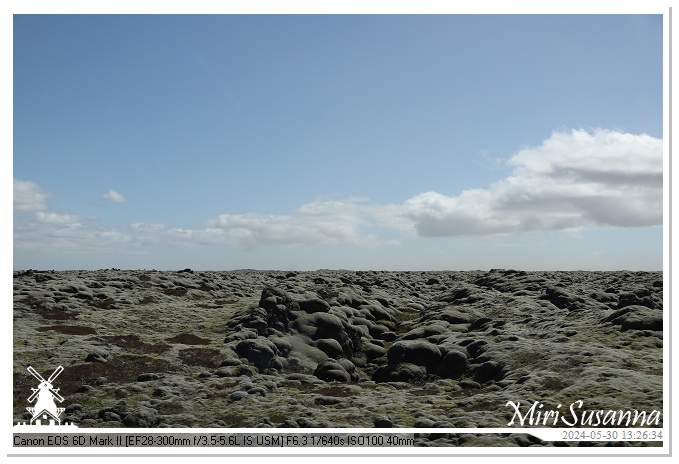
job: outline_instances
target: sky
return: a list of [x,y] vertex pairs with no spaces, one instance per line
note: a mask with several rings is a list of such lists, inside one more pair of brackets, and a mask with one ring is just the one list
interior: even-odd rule
[[663,15],[18,15],[13,20],[13,269],[177,269],[212,270],[251,269],[460,270],[507,268],[530,270],[663,270]]

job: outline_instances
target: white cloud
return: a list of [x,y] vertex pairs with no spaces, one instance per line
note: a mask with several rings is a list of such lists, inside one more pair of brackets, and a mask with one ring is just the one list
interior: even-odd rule
[[109,201],[116,203],[123,203],[128,201],[123,195],[116,191],[111,189],[107,193],[103,195],[103,199]]
[[[136,252],[155,245],[179,247],[194,246],[232,245],[247,249],[269,246],[369,246],[398,244],[402,237],[454,238],[504,235],[546,231],[566,231],[573,233],[586,228],[607,227],[644,227],[662,224],[662,141],[648,136],[599,130],[592,133],[581,131],[555,133],[540,146],[521,150],[507,162],[514,167],[511,175],[485,188],[466,190],[453,197],[432,191],[421,193],[400,204],[379,205],[364,198],[350,198],[342,200],[317,200],[303,205],[289,214],[267,215],[254,212],[243,214],[223,214],[208,220],[205,228],[179,229],[160,224],[136,223],[121,227],[105,227],[99,218],[49,210],[46,199],[51,195],[33,182],[14,180],[15,211],[28,212],[15,221],[14,245],[19,249],[54,251]],[[117,191],[111,190],[103,197],[114,202],[127,201]]]
[[232,215],[224,214],[208,221],[208,227],[224,231],[220,239],[248,248],[269,244],[309,246],[324,243],[340,246],[345,245],[371,245],[376,243],[377,237],[363,231],[362,226],[369,225],[369,219],[361,202],[366,201],[357,197],[341,201],[317,201],[303,205],[290,215],[267,215],[252,213]]
[[13,208],[15,212],[40,211],[48,209],[47,199],[54,195],[46,191],[33,181],[26,181],[17,179],[13,179]]
[[642,227],[662,224],[662,140],[645,135],[637,135],[601,130],[592,133],[579,130],[568,133],[555,133],[539,147],[521,150],[508,161],[514,168],[512,175],[484,189],[467,190],[454,197],[432,192],[423,193],[404,202],[402,214],[411,221],[418,235],[425,237],[455,237],[603,227]]
[[81,226],[79,219],[77,215],[69,214],[61,214],[51,211],[43,212],[45,211],[40,211],[35,214],[36,220],[41,223],[47,224],[62,225],[67,225],[70,227],[77,227]]

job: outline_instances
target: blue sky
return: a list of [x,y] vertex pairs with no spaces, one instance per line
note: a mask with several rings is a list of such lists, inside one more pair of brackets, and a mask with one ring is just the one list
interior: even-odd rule
[[283,15],[143,15],[15,15],[13,26],[13,87],[14,269],[242,269],[490,269],[663,269],[663,19],[661,15]]

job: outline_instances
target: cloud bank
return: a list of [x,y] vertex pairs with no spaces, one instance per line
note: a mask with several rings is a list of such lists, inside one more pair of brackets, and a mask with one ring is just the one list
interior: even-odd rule
[[[588,131],[574,130],[569,132],[555,132],[539,146],[521,149],[506,162],[513,168],[509,176],[485,188],[465,190],[456,195],[434,192],[422,193],[399,204],[378,205],[364,198],[310,202],[285,215],[266,215],[254,212],[243,214],[224,214],[206,220],[206,227],[194,230],[169,228],[162,224],[135,223],[125,227],[104,227],[98,218],[49,210],[47,200],[51,195],[32,181],[14,180],[14,212],[24,214],[15,224],[14,247],[29,249],[96,250],[135,251],[151,245],[181,246],[226,244],[251,249],[266,246],[376,246],[395,242],[385,236],[397,233],[410,238],[455,238],[518,234],[546,231],[568,231],[602,227],[635,228],[662,225],[663,162],[662,140],[643,134],[637,135],[605,130]],[[110,190],[103,198],[118,203],[127,201],[118,191]]]
[[227,214],[208,220],[208,226],[225,232],[225,240],[247,248],[253,248],[261,244],[296,245],[325,243],[335,246],[347,246],[352,245],[363,246],[377,244],[377,236],[365,233],[361,227],[370,224],[370,219],[361,203],[367,200],[350,198],[342,201],[317,201],[303,205],[290,215],[265,215],[253,213],[235,215]]
[[485,189],[466,190],[457,196],[449,196],[433,192],[423,193],[406,201],[403,206],[403,215],[411,221],[420,237],[449,237],[476,236],[603,227],[644,227],[662,224],[662,141],[646,135],[637,135],[601,130],[590,133],[581,130],[568,133],[555,133],[539,147],[523,149],[507,161],[514,169],[511,175]]
[[13,179],[13,208],[14,212],[40,211],[48,209],[47,199],[53,195],[40,187],[39,185],[32,181],[26,181],[17,179]]

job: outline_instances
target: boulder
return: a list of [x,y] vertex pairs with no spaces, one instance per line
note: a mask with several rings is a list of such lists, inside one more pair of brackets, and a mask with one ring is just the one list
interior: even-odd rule
[[662,310],[639,305],[628,305],[621,309],[604,318],[602,322],[609,322],[614,325],[619,325],[622,331],[631,330],[642,330],[663,331],[663,317]]
[[474,377],[475,381],[482,383],[501,380],[505,377],[506,373],[505,364],[500,361],[489,360],[473,367]]
[[366,326],[359,326],[355,327],[347,322],[343,322],[338,316],[329,313],[317,312],[300,317],[294,320],[291,327],[298,332],[314,340],[327,339],[332,339],[338,342],[344,355],[348,357],[353,356],[354,347],[360,340],[363,333],[361,329]]
[[438,367],[436,372],[438,376],[446,378],[457,378],[467,371],[470,365],[466,354],[458,350],[451,350],[445,354]]
[[373,375],[372,380],[379,382],[404,382],[415,383],[424,382],[427,377],[427,369],[423,366],[410,363],[401,363],[394,366],[383,366],[377,369]]
[[274,360],[276,355],[277,349],[273,343],[267,339],[261,337],[257,339],[249,339],[239,342],[235,349],[238,355],[245,358],[260,370],[266,369],[274,366]]
[[476,313],[469,313],[463,312],[459,310],[453,309],[447,309],[440,313],[439,318],[451,324],[463,324],[471,322],[472,319],[476,317]]
[[365,355],[369,361],[383,356],[386,354],[386,350],[382,347],[372,343],[368,343],[363,346],[362,350]]
[[433,336],[444,334],[448,331],[448,324],[444,323],[433,323],[426,326],[422,326],[411,330],[401,337],[402,339],[407,340],[423,338],[427,338]]
[[324,312],[328,312],[330,308],[329,303],[319,298],[313,298],[298,302],[299,308],[303,311],[309,313]]
[[394,343],[388,350],[387,355],[389,365],[396,365],[402,363],[410,363],[424,367],[429,371],[434,371],[438,365],[441,359],[441,353],[437,345],[421,340],[401,340]]
[[652,297],[651,291],[647,289],[637,289],[636,291],[621,293],[618,300],[618,308],[621,309],[632,305],[639,306],[644,306],[652,309],[661,308],[662,306],[656,303]]
[[342,364],[335,359],[331,358],[328,358],[318,365],[314,373],[316,377],[327,382],[335,381],[344,382],[348,382],[351,380],[351,376]]
[[343,353],[342,347],[338,341],[334,339],[330,338],[316,340],[315,346],[321,350],[325,353],[331,358],[336,358],[340,357]]

